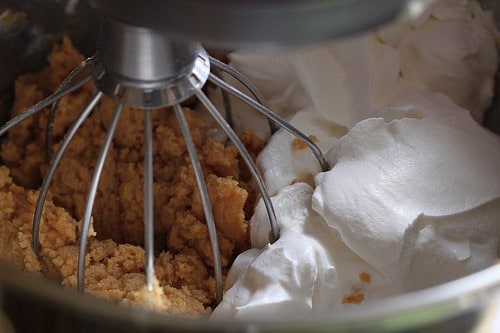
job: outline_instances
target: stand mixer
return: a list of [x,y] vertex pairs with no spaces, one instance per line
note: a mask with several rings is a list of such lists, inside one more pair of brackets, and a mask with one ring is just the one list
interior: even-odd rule
[[[219,69],[246,81],[232,70],[211,57],[201,48],[200,43],[209,48],[229,51],[239,47],[272,49],[299,45],[328,39],[369,28],[395,16],[403,6],[402,1],[226,1],[201,1],[150,1],[147,6],[140,6],[132,1],[92,1],[102,21],[96,55],[88,59],[71,74],[55,95],[30,109],[33,112],[56,103],[63,95],[92,79],[96,86],[95,102],[89,104],[82,113],[90,113],[99,96],[109,96],[123,104],[143,108],[146,122],[151,109],[166,105],[176,105],[193,94],[204,101],[200,88],[208,81],[219,84],[247,101],[272,119],[271,126],[282,121],[268,111],[263,100],[249,82],[245,82],[254,96],[245,98],[217,78],[218,73],[210,74],[210,70]],[[0,272],[5,308],[10,310],[9,304],[23,304],[22,313],[29,313],[34,324],[39,321],[53,321],[53,300],[57,305],[57,313],[70,313],[67,318],[58,317],[58,328],[45,326],[50,331],[104,331],[119,330],[124,332],[191,331],[196,332],[201,330],[222,331],[220,324],[158,315],[152,312],[118,307],[85,294],[77,295],[55,286],[41,286],[30,277],[19,276],[14,269],[0,267]],[[470,278],[482,286],[481,293],[472,295],[465,283],[457,283],[443,294],[435,289],[431,304],[445,304],[437,316],[446,317],[459,307],[446,302],[455,295],[450,290],[463,290],[460,300],[462,308],[470,309],[476,300],[483,296],[488,287],[494,286],[497,267]],[[342,331],[363,331],[367,327],[373,328],[374,319],[385,316],[382,305],[377,311],[356,312],[333,326]],[[409,311],[408,322],[412,321],[414,308],[428,306],[431,292],[401,299],[385,309],[391,313]],[[149,289],[154,275],[151,263],[152,255],[151,228],[146,228],[146,280]],[[232,328],[236,331],[267,331],[276,327],[257,326],[253,323],[226,322],[224,329]],[[306,322],[294,329],[314,330],[332,326],[329,321]],[[313,149],[320,165],[325,168],[321,154],[306,137],[296,132]],[[152,198],[148,196],[151,178],[146,167],[145,203],[152,203]],[[93,188],[90,192],[85,218],[90,221]],[[151,226],[151,207],[145,206],[145,225]],[[32,247],[35,252],[39,251],[36,222]],[[84,271],[81,267],[78,274],[80,292],[84,285]],[[213,218],[206,200],[204,205],[207,223]],[[85,237],[81,237],[80,258],[85,256]],[[217,279],[217,300],[222,296],[222,283]],[[145,166],[151,163],[147,153],[149,145],[146,134]],[[137,53],[137,44],[150,47],[147,52]],[[268,204],[269,219],[273,224],[272,204]],[[35,311],[24,303],[38,302]],[[13,290],[23,290],[19,298],[13,297]],[[100,159],[103,164],[107,148],[103,148]],[[468,323],[475,318],[467,313],[464,320]],[[279,231],[275,226],[273,238],[279,237]],[[216,240],[213,244],[214,257],[217,257]],[[114,123],[118,118],[122,107],[118,107]],[[112,140],[111,130],[104,147]],[[378,328],[388,327],[382,319]],[[204,182],[199,180],[199,187],[203,193]],[[400,318],[396,318],[398,322],[401,327],[406,327]],[[96,187],[98,182],[97,175],[91,186]],[[38,209],[40,215],[44,199],[40,199],[41,205]],[[266,198],[265,187],[260,194]],[[45,182],[50,183],[50,177],[45,177]],[[192,158],[196,160],[196,154],[191,152]],[[13,121],[5,126],[15,126]],[[37,7],[39,3],[27,5]]]
[[[52,159],[40,191],[33,220],[32,249],[39,258],[39,234],[44,204],[52,178],[63,155],[76,132],[105,94],[117,102],[116,111],[97,161],[88,193],[80,239],[77,278],[79,291],[84,292],[84,276],[87,235],[90,229],[93,206],[106,157],[124,106],[144,109],[144,243],[146,260],[145,272],[147,291],[153,291],[154,268],[153,166],[152,110],[172,106],[178,120],[196,177],[213,252],[217,304],[222,299],[223,279],[215,223],[204,177],[191,134],[180,104],[193,96],[197,97],[236,147],[255,180],[268,213],[273,239],[280,237],[273,207],[261,176],[246,149],[230,125],[202,91],[207,80],[225,92],[247,103],[269,118],[271,127],[278,125],[302,140],[312,151],[323,171],[330,168],[320,150],[312,140],[267,108],[257,89],[244,76],[225,64],[209,56],[199,42],[213,48],[228,50],[242,47],[279,48],[329,39],[369,28],[392,18],[400,12],[404,2],[396,0],[377,1],[310,1],[306,3],[295,1],[250,2],[218,1],[154,1],[145,6],[132,1],[92,1],[93,6],[102,14],[96,54],[76,67],[62,83],[58,91],[9,121],[0,130],[0,135],[4,135],[12,127],[51,105],[52,109],[47,122],[46,139],[47,147],[51,146],[53,121],[61,98],[81,87],[91,79],[97,88],[93,97],[68,131]],[[241,82],[254,96],[249,97],[226,83],[215,74],[225,72]],[[218,71],[211,74],[211,67]],[[230,111],[226,110],[229,119]]]

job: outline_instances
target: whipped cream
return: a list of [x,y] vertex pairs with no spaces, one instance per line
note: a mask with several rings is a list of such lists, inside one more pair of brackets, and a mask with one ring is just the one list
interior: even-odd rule
[[[261,91],[271,109],[284,117],[308,135],[317,135],[317,131],[307,124],[301,125],[306,120],[293,119],[298,112],[316,113],[314,122],[336,127],[335,131],[344,133],[360,121],[376,115],[384,108],[392,105],[406,93],[416,91],[425,100],[429,94],[440,93],[457,105],[468,110],[476,121],[481,122],[485,110],[492,100],[494,79],[498,61],[495,44],[499,39],[499,33],[494,27],[490,16],[483,12],[475,1],[443,0],[432,2],[418,17],[407,16],[377,31],[321,45],[276,54],[236,52],[230,55],[231,63],[249,77]],[[272,195],[292,180],[310,178],[317,173],[319,168],[308,174],[297,160],[307,157],[307,152],[294,153],[291,157],[282,147],[294,138],[279,132],[271,142],[284,142],[280,144],[271,144],[257,161]],[[263,138],[269,135],[267,121],[264,117],[256,117],[257,112],[245,104],[235,101],[233,110],[239,123],[256,129]],[[321,148],[328,148],[340,134],[326,134],[328,141],[320,140]],[[275,163],[282,156],[288,163]],[[451,110],[447,106],[433,109]],[[406,107],[398,101],[399,107]],[[430,1],[413,1],[419,3]],[[231,82],[237,86],[239,82]]]
[[[358,122],[373,115],[373,111],[387,104],[394,90],[404,81],[430,92],[440,92],[448,96],[458,105],[470,111],[477,122],[481,123],[486,108],[492,101],[494,79],[497,67],[497,57],[496,44],[500,44],[500,36],[490,15],[484,12],[475,1],[459,0],[443,0],[437,1],[413,0],[413,7],[421,7],[425,9],[417,16],[406,15],[399,20],[376,31],[312,47],[302,48],[280,53],[263,53],[237,52],[230,54],[231,64],[256,84],[272,110],[287,118],[304,109],[309,109],[320,114],[328,120],[349,129]],[[241,119],[241,124],[254,124],[256,129],[266,128],[264,119],[255,118],[255,112],[242,103],[235,101],[236,119]],[[237,82],[231,82],[238,87]]]
[[399,54],[401,67],[401,76],[412,83],[426,88],[431,91],[445,93],[458,105],[470,111],[473,117],[481,124],[484,111],[491,103],[493,96],[494,75],[497,67],[497,49],[495,43],[498,39],[498,34],[493,27],[492,19],[481,10],[476,2],[468,1],[448,0],[446,1],[437,1],[427,8],[424,13],[414,20],[406,20],[395,26],[379,30],[377,36],[384,42],[394,47]]
[[[330,313],[335,310],[439,284],[471,273],[491,265],[500,253],[500,138],[477,124],[492,98],[492,82],[496,69],[495,32],[488,18],[472,1],[436,1],[417,18],[397,22],[376,32],[359,36],[332,44],[276,55],[234,54],[231,59],[262,91],[271,106],[307,135],[314,135],[332,166],[330,171],[322,172],[311,151],[294,147],[295,139],[285,131],[279,131],[272,136],[257,160],[276,209],[281,235],[276,242],[269,244],[270,227],[264,205],[260,201],[250,222],[252,249],[238,256],[228,275],[224,300],[214,311],[212,318],[279,319],[290,316]],[[456,59],[445,61],[453,55],[433,45],[444,42],[456,52]]]
[[290,315],[323,314],[336,309],[435,285],[487,267],[497,258],[500,235],[500,173],[500,140],[476,124],[465,111],[453,110],[454,114],[466,115],[455,120],[462,123],[462,129],[435,120],[413,109],[401,117],[373,118],[362,121],[337,141],[327,155],[333,166],[331,170],[317,175],[315,188],[303,182],[281,188],[273,200],[281,232],[280,239],[269,245],[269,225],[264,207],[260,202],[251,221],[251,240],[254,248],[238,256],[226,282],[227,291],[223,301],[214,311],[213,318],[230,317],[252,319],[271,319]]

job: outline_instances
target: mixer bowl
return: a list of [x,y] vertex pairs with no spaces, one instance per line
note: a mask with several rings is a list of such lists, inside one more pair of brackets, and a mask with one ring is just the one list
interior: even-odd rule
[[[162,315],[145,310],[128,308],[62,288],[54,282],[36,279],[4,263],[0,263],[0,299],[3,312],[0,316],[0,331],[8,333],[13,328],[12,332],[195,332],[219,332],[223,331],[240,332],[297,332],[301,331],[362,332],[380,331],[403,332],[458,332],[471,331],[483,323],[492,305],[500,299],[500,265],[496,265],[466,277],[431,288],[387,299],[381,300],[358,309],[352,309],[335,313],[330,316],[280,322],[254,322],[214,321],[207,319],[192,319]],[[15,78],[22,73],[35,70],[43,66],[51,46],[63,34],[70,35],[75,44],[83,53],[89,55],[93,52],[97,23],[96,16],[86,2],[53,0],[23,2],[7,0],[0,0],[0,14],[6,8],[19,8],[27,14],[26,18],[18,21],[3,18],[0,22],[0,45],[4,46],[0,55],[0,113],[5,120],[12,98],[12,85]],[[500,101],[496,101],[486,118],[486,126],[500,134]],[[500,23],[500,3],[490,0],[482,3],[493,9]]]

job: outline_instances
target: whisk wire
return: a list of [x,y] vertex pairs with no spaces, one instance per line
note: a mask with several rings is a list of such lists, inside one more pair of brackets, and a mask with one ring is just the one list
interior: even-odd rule
[[266,207],[271,227],[272,236],[274,241],[279,238],[279,230],[275,212],[263,180],[256,166],[248,152],[238,136],[225,120],[223,116],[219,112],[206,95],[199,90],[196,94],[199,99],[222,129],[228,136],[235,146],[249,169],[257,184],[262,195],[262,198]]
[[91,79],[90,74],[83,77],[75,82],[71,85],[51,95],[35,104],[22,113],[14,117],[5,123],[0,129],[0,136],[2,136],[6,133],[13,127],[30,117],[41,111],[45,108],[56,102],[65,96],[81,87]]
[[43,181],[37,201],[34,214],[32,233],[32,248],[36,256],[39,257],[39,235],[41,219],[42,214],[46,197],[47,197],[49,187],[52,179],[63,155],[77,131],[102,97],[102,92],[97,92],[92,98],[86,107],[80,114],[66,134],[50,163],[49,168]]
[[296,137],[303,141],[311,150],[321,166],[322,171],[329,171],[329,164],[318,146],[302,132],[272,111],[262,104],[256,101],[216,76],[210,73],[208,80],[220,88],[225,90],[235,97],[250,105],[263,114],[277,123],[283,128]]
[[82,222],[80,239],[78,260],[77,279],[77,288],[79,292],[83,292],[85,283],[85,260],[87,245],[87,236],[89,232],[93,207],[94,205],[98,187],[106,159],[108,153],[114,136],[119,119],[123,110],[123,104],[118,104],[116,108],[102,147],[98,156],[88,192],[87,201]]
[[[225,116],[226,120],[231,127],[235,126],[234,125],[234,120],[231,102],[229,94],[225,91],[221,89],[220,88],[222,100],[222,105],[225,112]],[[222,71],[218,68],[216,67],[212,67],[211,70],[216,76],[222,79],[224,79],[222,75]]]
[[187,121],[180,105],[174,105],[174,110],[177,117],[191,162],[200,194],[201,200],[205,215],[214,261],[214,272],[216,283],[216,302],[217,304],[221,302],[223,294],[223,284],[222,267],[220,254],[217,237],[217,233],[211,205],[202,169]]
[[241,73],[230,66],[215,58],[210,57],[210,64],[214,67],[230,75],[244,85],[252,94],[258,102],[264,105],[265,103],[265,99],[255,85],[245,76]]
[[154,209],[153,168],[153,138],[152,109],[148,108],[144,110],[144,135],[145,139],[144,152],[144,242],[146,266],[145,264],[146,285],[148,291],[153,291],[153,280],[155,276],[154,259]]
[[[235,79],[241,83],[244,87],[250,91],[250,92],[261,105],[267,106],[264,98],[256,86],[245,76],[240,72],[236,70],[230,66],[215,58],[210,57],[210,63],[214,68],[218,70],[226,73],[230,75]],[[271,118],[267,118],[270,126],[271,134],[278,130],[278,126],[273,122]],[[226,99],[227,90],[221,89],[223,92],[223,97]]]
[[[62,98],[52,104],[50,111],[48,115],[46,128],[45,135],[45,149],[46,159],[50,161],[51,154],[51,150],[53,137],[52,136],[53,126],[55,118],[56,113]],[[65,78],[56,91],[57,92],[65,89],[71,85],[73,80],[86,69],[93,64],[95,56],[91,57],[87,58],[77,65]]]

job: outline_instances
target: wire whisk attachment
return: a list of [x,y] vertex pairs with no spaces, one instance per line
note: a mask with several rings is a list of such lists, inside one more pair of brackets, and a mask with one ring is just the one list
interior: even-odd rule
[[[34,213],[32,233],[32,247],[36,256],[40,257],[39,236],[43,209],[50,185],[60,161],[78,130],[100,102],[105,95],[116,101],[116,107],[97,159],[89,187],[83,216],[79,243],[77,273],[77,287],[80,292],[84,292],[85,280],[85,258],[87,251],[87,236],[91,226],[92,212],[104,166],[120,118],[126,106],[142,108],[144,116],[144,236],[146,288],[151,292],[154,287],[155,272],[154,263],[153,130],[152,112],[157,108],[171,107],[176,116],[193,168],[207,226],[214,263],[214,271],[216,286],[215,302],[220,303],[223,293],[223,278],[221,260],[214,217],[202,169],[189,127],[181,106],[182,102],[195,95],[236,148],[255,181],[267,211],[273,240],[280,238],[276,214],[262,177],[245,146],[226,119],[202,90],[207,81],[218,87],[226,93],[248,104],[268,118],[271,124],[286,130],[306,144],[312,151],[323,171],[329,170],[329,166],[320,149],[303,133],[266,107],[263,98],[254,85],[243,75],[224,63],[209,56],[198,43],[177,39],[147,28],[132,26],[107,18],[104,22],[95,55],[85,60],[70,73],[54,94],[37,103],[21,114],[11,119],[0,128],[0,135],[4,135],[13,127],[46,108],[51,106],[46,129],[46,154],[51,160],[42,184]],[[53,155],[50,152],[54,119],[59,102],[62,98],[80,88],[91,80],[95,86],[94,94],[70,127]],[[250,91],[252,96],[248,96],[227,83],[217,75],[223,71],[240,82]]]

